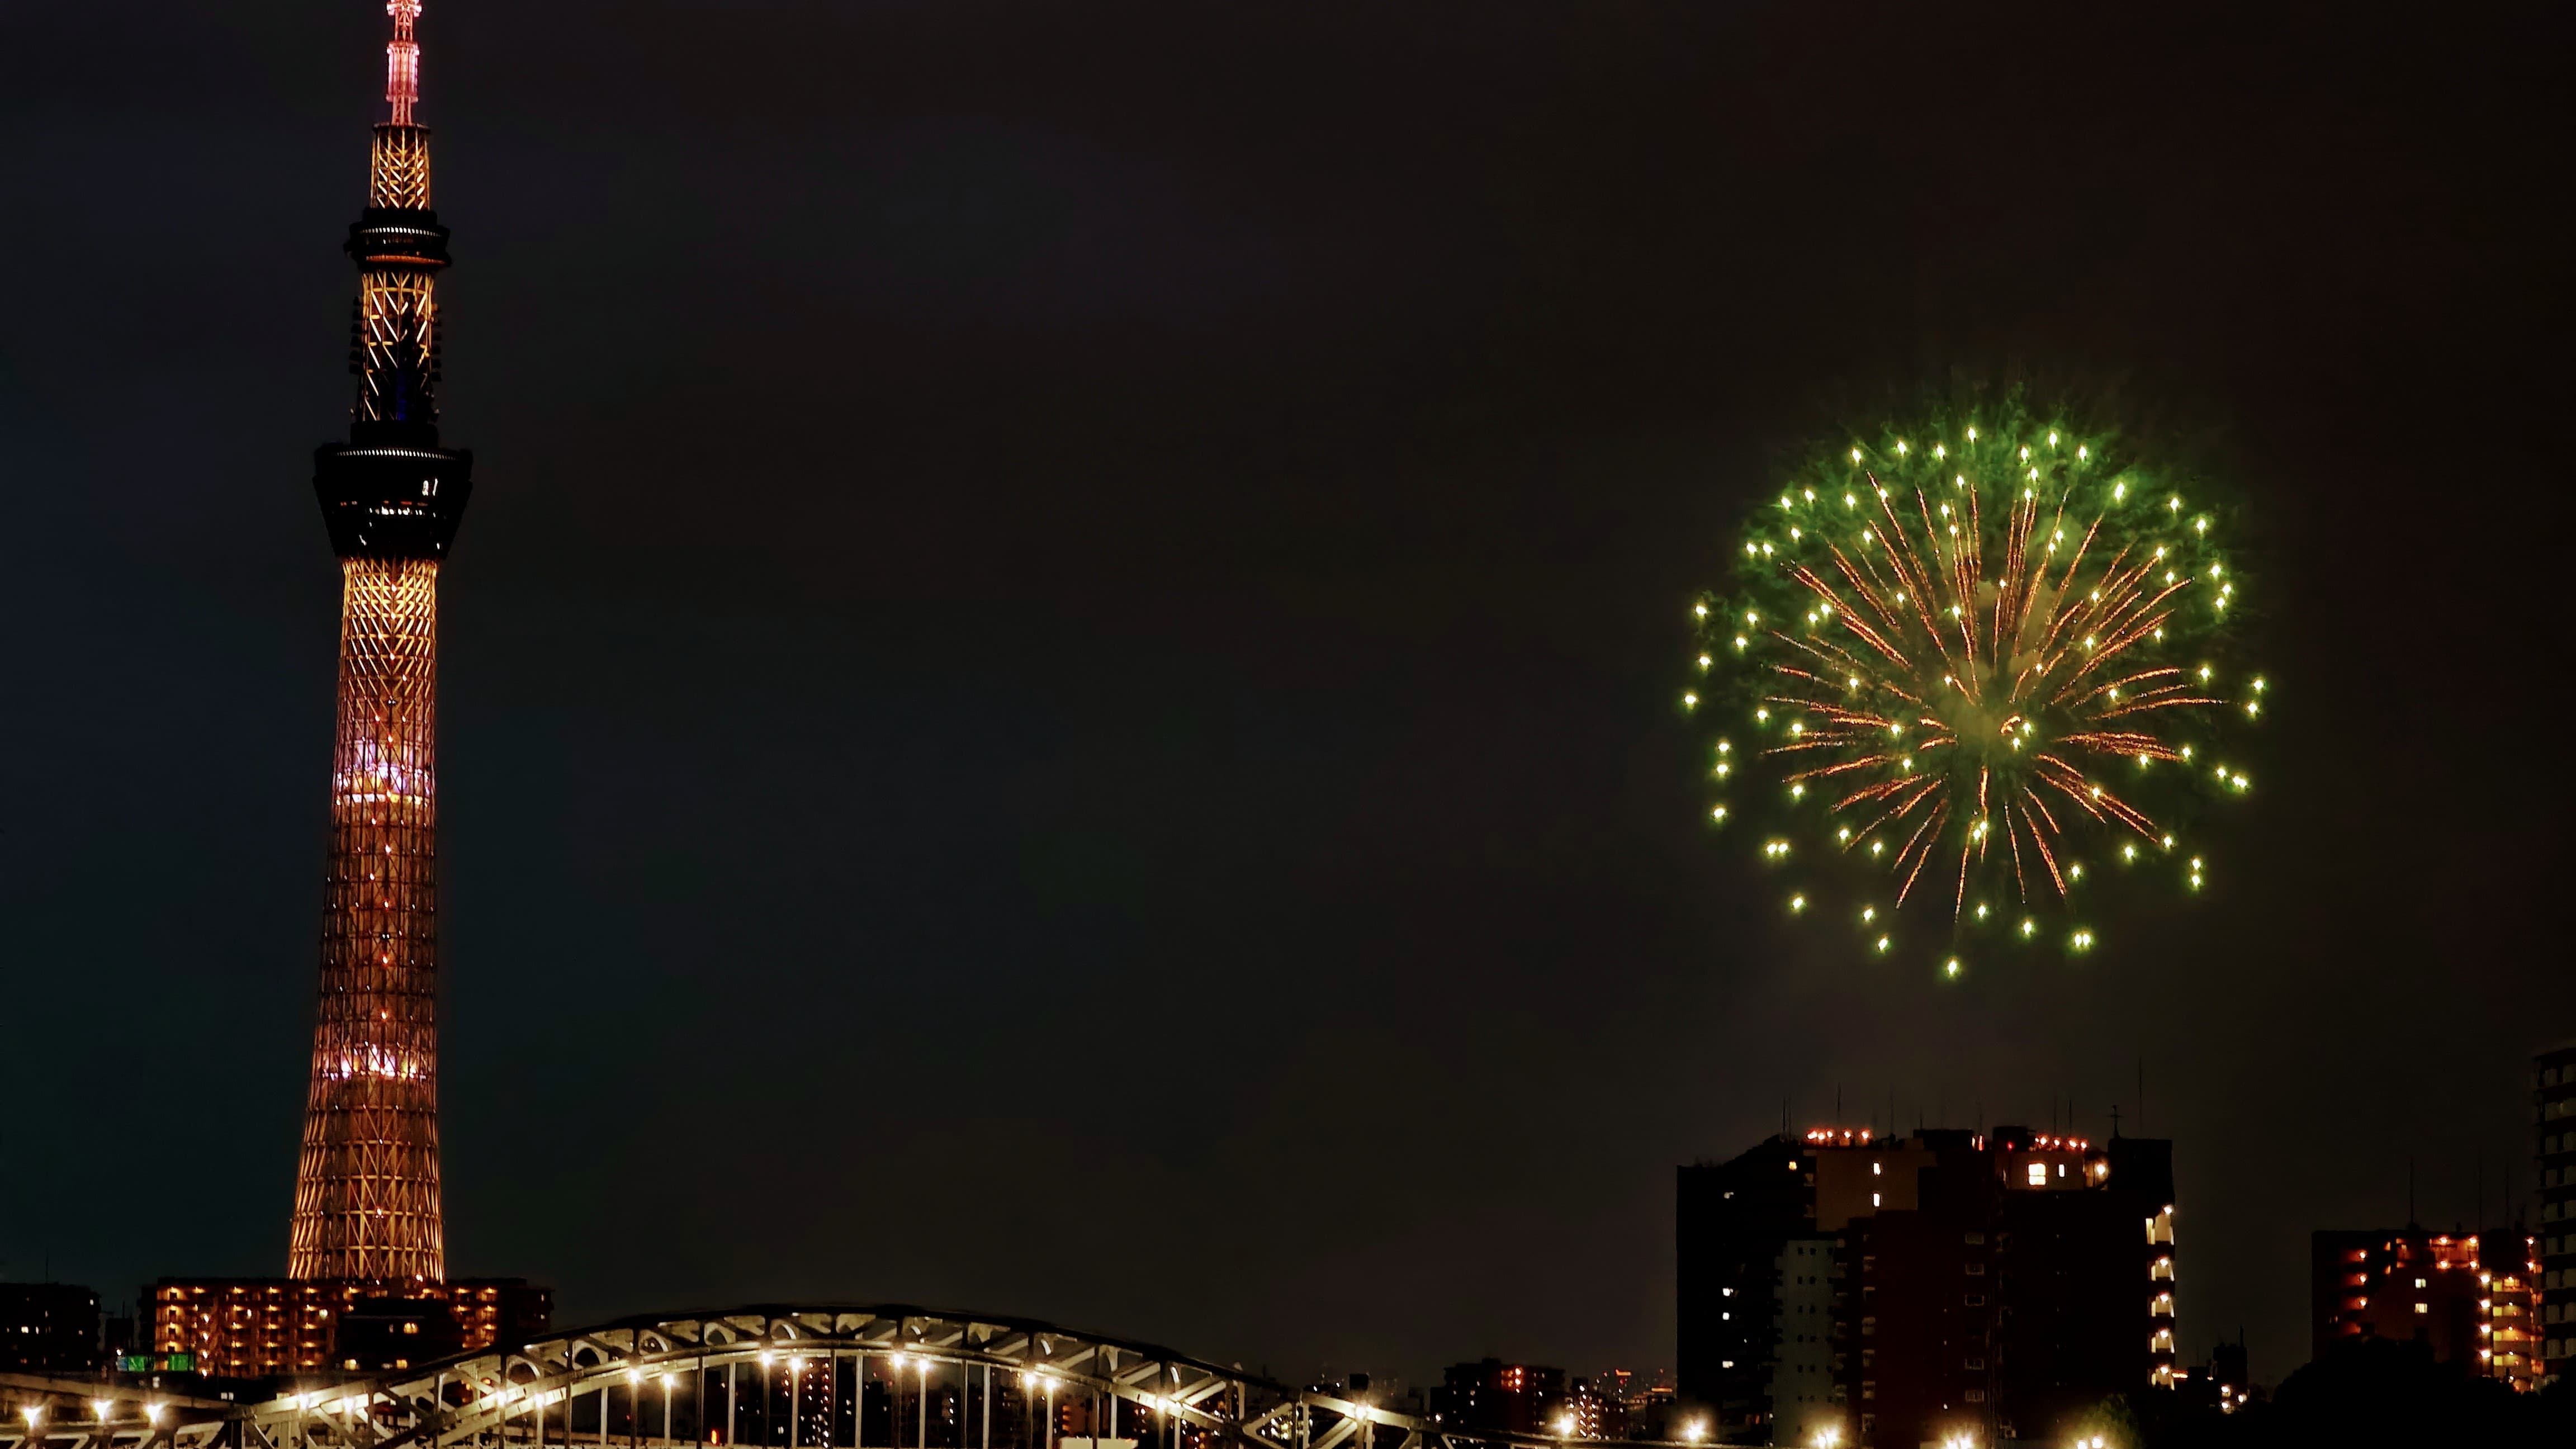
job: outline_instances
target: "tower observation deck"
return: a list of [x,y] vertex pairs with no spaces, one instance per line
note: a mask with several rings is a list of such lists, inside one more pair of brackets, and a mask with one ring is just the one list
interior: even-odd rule
[[387,119],[374,128],[367,204],[344,244],[359,272],[349,360],[357,381],[349,438],[317,449],[314,485],[344,580],[319,1001],[290,1241],[290,1277],[400,1284],[444,1281],[437,1108],[437,900],[435,722],[437,579],[470,494],[471,454],[439,443],[437,279],[448,264],[448,232],[431,207],[429,131],[417,123],[420,0],[388,0]]

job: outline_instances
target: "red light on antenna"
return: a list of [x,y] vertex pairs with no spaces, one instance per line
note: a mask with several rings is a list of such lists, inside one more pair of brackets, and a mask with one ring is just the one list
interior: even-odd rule
[[390,118],[394,125],[408,126],[413,124],[413,109],[419,94],[419,49],[413,29],[422,9],[421,0],[387,0],[387,12],[392,20],[392,36],[387,45],[387,100],[391,109]]

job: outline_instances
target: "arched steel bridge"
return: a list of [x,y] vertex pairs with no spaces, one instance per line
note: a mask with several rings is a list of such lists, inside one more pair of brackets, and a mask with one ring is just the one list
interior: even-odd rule
[[1435,1422],[1334,1394],[1305,1390],[1161,1348],[1021,1319],[892,1306],[759,1305],[714,1312],[640,1316],[241,1405],[77,1382],[0,1375],[0,1395],[39,1410],[0,1421],[0,1449],[648,1449],[717,1445],[783,1449],[1121,1449],[1345,1449],[1562,1449],[1584,1441],[1559,1436],[1448,1432]]

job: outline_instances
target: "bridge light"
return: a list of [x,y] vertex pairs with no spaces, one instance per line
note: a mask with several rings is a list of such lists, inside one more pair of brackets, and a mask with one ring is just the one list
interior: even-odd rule
[[20,1413],[31,1431],[36,1426],[42,1415],[42,1406],[30,1404],[22,1407]]
[[640,1370],[630,1368],[627,1372],[627,1379],[630,1386],[639,1385],[642,1380],[643,1376]]
[[151,1424],[157,1426],[161,1421],[166,1407],[156,1402],[147,1404],[144,1411],[147,1421]]
[[1682,1425],[1681,1432],[1683,1439],[1689,1442],[1696,1443],[1702,1439],[1706,1431],[1705,1421],[1695,1418]]
[[112,1401],[101,1399],[91,1401],[91,1406],[96,1417],[102,1424],[107,1421],[113,1408]]

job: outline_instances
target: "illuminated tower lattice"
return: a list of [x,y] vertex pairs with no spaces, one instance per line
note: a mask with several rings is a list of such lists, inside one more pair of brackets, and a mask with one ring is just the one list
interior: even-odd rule
[[437,575],[469,497],[471,454],[438,444],[435,278],[447,264],[447,234],[431,209],[428,131],[416,123],[419,0],[389,0],[388,119],[374,129],[368,203],[346,244],[360,271],[350,359],[358,380],[349,439],[317,450],[315,487],[344,577],[330,844],[315,1043],[291,1234],[290,1275],[298,1279],[440,1282],[444,1276],[437,1125],[435,712]]

